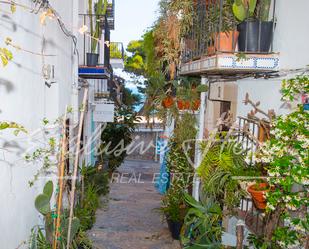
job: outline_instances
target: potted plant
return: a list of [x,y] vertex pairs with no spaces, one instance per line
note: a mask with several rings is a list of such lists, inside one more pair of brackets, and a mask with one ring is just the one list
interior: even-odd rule
[[174,103],[174,98],[171,96],[166,96],[162,101],[162,105],[164,108],[168,108],[172,107],[172,106]]
[[171,186],[168,191],[167,193],[162,200],[162,205],[161,210],[164,214],[170,231],[173,239],[178,240],[180,239],[180,234],[183,223],[183,220],[185,216],[186,212],[186,206],[184,205],[183,194],[182,190],[180,189],[176,186]]
[[163,107],[166,108],[170,108],[174,105],[176,92],[176,89],[172,82],[168,82],[170,83],[165,84],[163,88],[164,93],[162,97],[163,97],[162,104]]
[[[99,55],[97,51],[100,35],[101,37],[102,30],[100,22],[100,18],[104,15],[105,15],[107,10],[108,2],[107,0],[99,0],[95,6],[94,11],[93,8],[93,0],[88,0],[88,12],[90,20],[90,26],[91,40],[90,45],[91,51],[86,54],[87,60],[87,66],[92,67],[96,66],[98,65]],[[95,20],[95,25],[94,23]]]
[[181,237],[181,241],[183,248],[221,248],[222,245],[221,240],[223,229],[221,225],[222,223],[222,211],[220,205],[211,199],[205,199],[200,202],[196,201],[194,198],[187,194],[185,194],[185,200],[188,206],[190,207],[185,217]]
[[236,18],[241,22],[238,26],[239,35],[238,42],[238,47],[239,51],[244,52],[260,52],[265,53],[269,52],[272,40],[273,34],[273,21],[269,21],[269,15],[271,0],[263,0],[259,1],[255,0],[235,0],[233,7],[233,12]]
[[257,208],[263,210],[266,208],[266,193],[270,191],[270,187],[268,183],[264,182],[259,182],[261,183],[256,183],[252,185],[249,186],[247,190],[251,195],[254,202]]
[[200,94],[201,92],[205,92],[208,90],[208,86],[204,85],[199,85],[195,82],[195,78],[181,78],[180,81],[181,82],[177,89],[177,96],[176,94],[177,100],[177,106],[179,110],[198,110],[200,106]]
[[[220,32],[217,32],[210,35],[210,43],[207,49],[209,55],[213,55],[216,51],[225,52],[234,52],[236,47],[239,34],[236,28],[237,21],[236,21],[235,17],[231,11],[232,7],[232,0],[226,0],[223,4],[221,12],[221,21]],[[209,14],[208,22],[210,26],[214,25],[220,25],[220,8],[217,1],[213,3],[208,3],[207,6]]]

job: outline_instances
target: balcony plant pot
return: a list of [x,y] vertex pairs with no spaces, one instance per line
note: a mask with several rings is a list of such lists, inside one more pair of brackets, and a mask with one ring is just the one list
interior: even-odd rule
[[266,183],[255,183],[257,184],[250,185],[247,189],[247,190],[251,195],[256,207],[261,210],[265,210],[266,206],[266,193],[270,191],[270,188],[268,184]]
[[93,53],[87,53],[87,66],[90,67],[94,67],[98,65],[99,54]]
[[190,109],[190,102],[185,100],[178,100],[177,102],[177,106],[179,110],[186,110]]
[[273,27],[274,23],[271,21],[265,22],[267,21],[252,20],[248,20],[239,24],[237,28],[239,32],[238,43],[238,50],[241,52],[264,53],[268,53],[272,42],[273,34]]
[[174,98],[170,96],[166,97],[164,100],[163,98],[162,105],[165,109],[166,107],[166,109],[171,107],[174,103]]
[[235,30],[235,31],[224,32],[216,33],[215,38],[215,47],[216,51],[225,52],[234,52],[238,41],[239,33],[239,32]]
[[178,240],[180,239],[180,235],[182,226],[182,223],[179,221],[175,221],[171,220],[168,216],[167,218],[167,222],[169,230],[171,233],[172,237],[174,240]]

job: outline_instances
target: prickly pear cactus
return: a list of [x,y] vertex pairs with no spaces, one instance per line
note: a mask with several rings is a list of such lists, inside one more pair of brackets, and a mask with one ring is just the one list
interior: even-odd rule
[[43,190],[43,193],[37,196],[35,200],[35,206],[38,211],[43,215],[45,216],[49,213],[51,212],[50,203],[51,198],[53,191],[53,185],[52,181],[50,181],[46,183]]
[[[72,220],[71,235],[70,244],[74,238],[77,234],[80,227],[80,220],[76,217],[75,216]],[[69,218],[66,218],[64,222],[63,230],[64,228],[62,236],[65,238],[67,238],[68,226],[69,222]]]

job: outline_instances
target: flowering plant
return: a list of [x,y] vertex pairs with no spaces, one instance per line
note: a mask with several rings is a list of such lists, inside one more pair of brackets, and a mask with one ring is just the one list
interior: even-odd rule
[[[256,155],[256,161],[264,163],[269,176],[269,183],[274,189],[267,193],[267,212],[272,215],[271,222],[266,227],[265,237],[267,243],[275,243],[277,248],[295,248],[295,246],[303,246],[308,243],[309,217],[307,210],[309,205],[308,191],[309,181],[309,160],[308,156],[309,140],[309,112],[305,111],[303,105],[299,105],[290,114],[276,117],[272,122],[271,127],[271,138],[266,142],[261,145],[259,150]],[[309,76],[298,76],[295,78],[283,81],[282,88],[283,100],[293,102],[297,101],[299,96],[304,93],[309,92]],[[278,226],[280,220],[284,221],[284,225]]]

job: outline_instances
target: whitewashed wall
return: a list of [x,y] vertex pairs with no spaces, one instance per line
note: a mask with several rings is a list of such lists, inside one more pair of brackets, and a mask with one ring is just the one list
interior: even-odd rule
[[[309,64],[309,45],[308,41],[309,37],[309,17],[308,13],[309,5],[309,0],[277,0],[276,15],[277,24],[275,29],[274,38],[274,52],[280,52],[280,65],[281,71],[287,71],[291,69],[303,68]],[[238,87],[238,115],[245,116],[251,110],[249,106],[245,106],[241,103],[245,98],[245,94],[248,92],[252,100],[257,101],[261,101],[261,108],[264,110],[274,109],[277,114],[283,114],[289,112],[287,108],[282,106],[283,103],[280,101],[281,95],[280,91],[282,78],[286,78],[293,77],[293,74],[287,74],[281,78],[265,80],[263,79],[246,79],[237,81]]]
[[[64,35],[55,20],[47,20],[46,26],[40,26],[39,16],[18,8],[14,15],[0,12],[0,24],[1,28],[0,41],[0,47],[5,46],[3,42],[6,37],[11,37],[13,42],[28,50],[39,53],[43,50],[45,54],[53,54],[57,56],[44,58],[21,51],[11,49],[14,55],[13,61],[5,68],[0,67],[0,120],[14,121],[23,125],[30,133],[41,127],[43,117],[53,120],[63,114],[65,110],[65,106],[73,104],[73,108],[77,108],[77,91],[72,91],[72,86],[77,80],[77,63],[73,54],[72,40]],[[34,187],[30,188],[28,183],[36,172],[36,167],[25,163],[20,156],[24,147],[28,146],[27,141],[18,141],[12,148],[5,147],[14,151],[0,150],[0,211],[1,215],[0,222],[0,249],[14,249],[30,235],[31,228],[40,222],[39,216],[34,206],[34,199],[41,190],[43,182],[38,181]],[[64,1],[50,0],[51,4],[59,13],[70,30],[77,22],[78,7],[75,0],[68,0]],[[45,86],[41,73],[43,63],[55,65],[56,84],[49,88]],[[12,137],[9,131],[0,133],[0,147],[9,142]],[[18,1],[30,7],[32,1],[28,0]],[[17,139],[21,140],[25,135],[20,135]],[[5,8],[1,3],[1,11]]]

